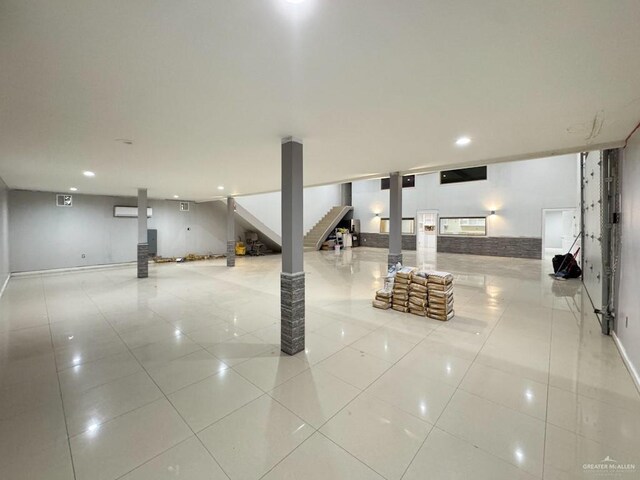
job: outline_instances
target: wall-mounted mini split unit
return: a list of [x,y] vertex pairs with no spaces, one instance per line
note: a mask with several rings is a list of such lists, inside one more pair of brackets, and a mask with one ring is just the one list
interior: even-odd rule
[[189,202],[180,202],[180,211],[185,212],[189,211]]
[[56,197],[56,205],[59,207],[72,207],[72,195],[64,194],[57,194]]
[[[138,218],[138,206],[114,206],[114,217],[134,218]],[[152,218],[152,207],[147,207],[147,218]]]

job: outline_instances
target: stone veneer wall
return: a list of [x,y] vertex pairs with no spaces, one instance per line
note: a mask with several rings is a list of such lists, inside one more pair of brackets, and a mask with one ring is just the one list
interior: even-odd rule
[[[389,242],[388,234],[372,233],[359,233],[361,246],[378,248],[388,248]],[[416,235],[402,235],[402,250],[416,250]]]
[[148,243],[138,243],[137,246],[137,274],[138,278],[148,278],[148,264],[149,260],[148,251]]
[[227,248],[226,257],[227,267],[231,267],[235,266],[236,255],[235,254],[235,241],[227,241]]
[[281,272],[281,350],[289,355],[293,355],[305,349],[305,272],[300,272],[292,274]]
[[470,237],[438,236],[437,245],[437,251],[443,253],[452,253],[507,257],[540,259],[542,256],[542,238],[532,237]]
[[[537,237],[470,237],[438,236],[437,251],[443,253],[453,253],[508,257],[540,259],[542,255],[542,239]],[[360,246],[380,248],[388,248],[388,235],[377,233],[360,233]],[[416,250],[416,235],[403,235],[402,242],[402,250]]]

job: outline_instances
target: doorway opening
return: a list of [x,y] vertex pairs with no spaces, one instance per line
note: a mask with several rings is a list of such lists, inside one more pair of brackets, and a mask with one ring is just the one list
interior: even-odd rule
[[578,231],[579,224],[576,208],[553,208],[549,209],[543,209],[542,222],[542,238],[543,258],[549,260],[555,255],[567,253],[579,232]]
[[437,239],[438,231],[438,210],[424,210],[416,212],[416,247],[417,253],[416,258],[418,268],[436,270]]
[[416,240],[418,249],[436,252],[437,248],[438,212],[437,210],[426,210],[417,212],[417,228],[416,233],[417,237]]

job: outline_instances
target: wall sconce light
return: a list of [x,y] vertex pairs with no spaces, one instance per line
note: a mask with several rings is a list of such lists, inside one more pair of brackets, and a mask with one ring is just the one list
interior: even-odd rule
[[379,217],[380,215],[379,211],[378,213],[377,211],[375,214],[375,217]]
[[491,217],[492,216],[496,215],[496,210],[491,210],[490,213]]

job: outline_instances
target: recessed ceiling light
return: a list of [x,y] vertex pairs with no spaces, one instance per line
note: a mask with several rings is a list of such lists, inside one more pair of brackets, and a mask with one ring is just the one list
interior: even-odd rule
[[286,0],[287,3],[295,4],[299,4],[304,2],[306,0]]
[[471,143],[471,139],[468,137],[464,136],[458,138],[455,143],[459,146],[465,146]]
[[219,191],[220,190],[224,190],[224,186],[221,185],[217,187]]
[[95,173],[91,171],[84,171],[83,174],[84,176],[89,177],[95,177]]
[[76,187],[70,187],[69,190],[74,192],[78,190],[78,188]]
[[173,198],[178,199],[179,197],[179,195],[173,195]]

